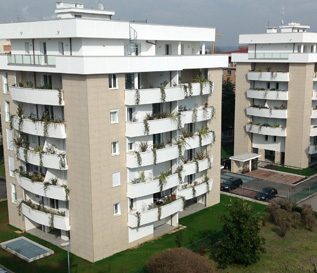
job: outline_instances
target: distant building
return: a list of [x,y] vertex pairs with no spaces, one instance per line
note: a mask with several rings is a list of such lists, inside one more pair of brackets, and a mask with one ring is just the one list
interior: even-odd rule
[[0,53],[10,53],[11,51],[11,47],[10,40],[2,40],[4,39],[0,40]]
[[[248,53],[234,53],[232,59],[236,66],[236,93],[235,128],[235,139],[234,154],[236,155],[253,152],[261,155],[260,160],[267,160],[279,164],[300,168],[305,168],[316,162],[317,156],[317,68],[317,33],[308,32],[309,26],[305,26],[295,23],[291,23],[280,27],[280,33],[276,27],[268,27],[266,34],[254,34],[240,35],[239,44],[248,44]],[[232,166],[236,170],[242,167],[237,163]]]

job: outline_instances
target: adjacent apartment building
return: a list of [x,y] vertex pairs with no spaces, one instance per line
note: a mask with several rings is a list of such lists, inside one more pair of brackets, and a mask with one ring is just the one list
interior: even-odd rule
[[10,224],[31,233],[46,235],[54,234],[58,239],[70,240],[71,252],[93,262],[153,238],[156,230],[163,225],[178,226],[179,213],[187,206],[198,202],[207,207],[219,202],[222,68],[227,62],[226,56],[204,55],[206,44],[215,40],[215,28],[188,27],[134,23],[110,20],[114,13],[110,11],[85,9],[82,4],[58,2],[56,6],[57,19],[41,21],[0,24],[0,39],[11,39],[11,55],[0,55],[2,120]]
[[[268,27],[266,34],[254,34],[240,35],[239,43],[248,45],[248,54],[233,54],[233,60],[236,64],[236,99],[235,122],[235,142],[234,151],[235,155],[251,152],[261,154],[260,160],[269,160],[278,164],[301,168],[305,168],[316,161],[317,147],[317,76],[316,72],[317,54],[316,50],[317,34],[308,32],[310,26],[304,26],[296,23],[280,26],[280,31],[275,27]],[[239,168],[238,164],[234,166],[235,170]]]

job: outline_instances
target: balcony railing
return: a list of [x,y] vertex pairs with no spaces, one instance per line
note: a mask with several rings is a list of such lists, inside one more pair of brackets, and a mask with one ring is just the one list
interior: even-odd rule
[[251,106],[246,108],[246,114],[250,116],[255,116],[262,117],[273,118],[286,119],[287,117],[287,110],[285,109],[277,109],[267,108],[263,108],[253,107]]
[[288,53],[249,53],[248,56],[249,59],[288,59],[289,55]]
[[278,82],[288,82],[289,80],[289,72],[269,72],[253,71],[249,71],[247,75],[247,79],[250,81],[268,81],[273,82],[271,81]]
[[[209,180],[209,182],[208,183],[204,182],[196,186],[189,186],[187,188],[183,189],[179,189],[178,193],[180,194],[178,195],[185,197],[186,200],[192,199],[192,198],[200,196],[212,190],[213,182],[213,180]],[[193,187],[194,187],[195,190],[193,190]]]
[[16,54],[12,55],[7,55],[8,60],[8,64],[15,65],[30,65],[49,66],[55,66],[56,64],[55,56],[41,55],[21,55]]
[[272,127],[258,125],[252,124],[247,124],[246,127],[246,132],[251,133],[274,136],[286,137],[287,133],[286,132],[286,128],[279,126],[281,127],[276,127],[272,126]]
[[284,100],[284,101],[288,100],[288,91],[276,90],[260,90],[250,89],[248,90],[247,91],[247,97],[253,99],[275,100]]

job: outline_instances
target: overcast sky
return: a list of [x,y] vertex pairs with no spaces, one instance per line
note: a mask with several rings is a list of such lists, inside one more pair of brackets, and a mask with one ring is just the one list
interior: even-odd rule
[[[142,20],[147,19],[149,23],[204,26],[205,27],[215,27],[217,33],[223,34],[223,37],[217,37],[216,43],[216,47],[230,46],[234,47],[238,47],[238,35],[245,33],[263,33],[268,24],[276,26],[280,26],[281,15],[283,8],[285,11],[283,17],[285,24],[292,21],[311,26],[311,31],[317,31],[317,22],[316,18],[317,10],[317,0],[101,0],[106,10],[112,10],[116,12],[114,20]],[[37,20],[45,18],[54,18],[55,0],[0,0],[0,22]],[[96,0],[83,0],[78,2],[85,4],[85,8],[97,8],[97,4]]]

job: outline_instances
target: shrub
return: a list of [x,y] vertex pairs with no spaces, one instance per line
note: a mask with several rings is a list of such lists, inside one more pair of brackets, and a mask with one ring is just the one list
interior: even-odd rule
[[313,229],[314,224],[315,220],[314,214],[311,205],[307,204],[303,204],[302,207],[302,213],[305,224],[308,230],[312,231]]
[[149,260],[147,264],[146,269],[148,273],[176,273],[180,272],[185,273],[214,273],[216,272],[211,261],[206,258],[199,255],[187,249],[182,247],[183,248],[169,249],[164,251],[156,254],[152,256]]
[[283,220],[279,222],[280,232],[281,237],[284,238],[287,233],[290,229],[291,225],[289,221],[285,220]]
[[267,207],[268,210],[270,215],[270,219],[273,223],[277,223],[275,221],[276,216],[276,212],[279,208],[280,210],[280,206],[273,202],[274,203],[270,203]]
[[287,210],[285,211],[291,212],[293,210],[294,204],[292,201],[288,200],[284,200],[281,205],[281,208]]
[[299,212],[295,211],[292,213],[292,224],[293,228],[297,228],[299,225],[301,218],[301,214]]

